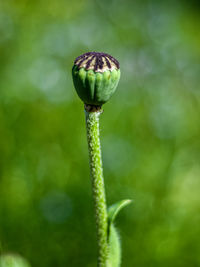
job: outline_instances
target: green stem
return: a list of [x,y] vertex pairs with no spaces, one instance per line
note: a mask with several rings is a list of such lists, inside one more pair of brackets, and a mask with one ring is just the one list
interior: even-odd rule
[[90,170],[92,182],[93,197],[94,201],[95,212],[97,233],[98,245],[98,267],[106,267],[106,262],[108,255],[107,231],[107,212],[105,194],[104,184],[102,163],[101,152],[100,140],[99,125],[99,117],[102,111],[99,108],[95,111],[86,111],[85,109],[86,119],[87,136],[90,164]]

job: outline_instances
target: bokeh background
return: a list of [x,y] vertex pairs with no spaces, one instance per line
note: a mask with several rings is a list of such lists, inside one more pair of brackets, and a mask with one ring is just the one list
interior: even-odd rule
[[1,254],[9,253],[20,254],[34,267],[96,266],[96,241],[83,107],[74,90],[71,77],[71,69],[74,58],[85,52],[92,51],[103,51],[111,54],[120,61],[122,76],[117,92],[104,107],[104,112],[101,118],[101,135],[107,198],[108,205],[125,198],[133,199],[134,203],[121,212],[116,223],[121,236],[123,253],[122,267],[200,267],[200,16],[200,8],[199,1],[113,0],[81,0],[77,1],[65,0],[0,0],[0,250]]

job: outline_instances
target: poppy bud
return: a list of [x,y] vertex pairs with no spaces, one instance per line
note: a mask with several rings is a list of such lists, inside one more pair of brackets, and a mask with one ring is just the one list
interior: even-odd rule
[[120,77],[120,73],[119,62],[109,54],[94,52],[89,52],[80,56],[75,59],[74,64],[72,71],[73,80],[76,91],[78,95],[85,104],[91,105],[100,106],[109,100],[115,91],[119,81]]

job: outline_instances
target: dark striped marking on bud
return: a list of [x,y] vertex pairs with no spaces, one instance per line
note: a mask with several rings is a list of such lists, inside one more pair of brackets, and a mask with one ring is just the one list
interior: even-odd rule
[[80,56],[75,59],[74,63],[79,69],[82,68],[86,68],[84,69],[89,70],[91,69],[95,71],[96,72],[103,72],[106,70],[120,69],[119,63],[115,58],[108,54],[99,52],[89,52]]

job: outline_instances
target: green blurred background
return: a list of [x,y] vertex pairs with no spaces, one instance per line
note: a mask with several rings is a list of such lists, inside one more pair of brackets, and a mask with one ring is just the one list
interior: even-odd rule
[[122,211],[116,223],[121,236],[123,254],[122,267],[200,267],[200,16],[200,1],[112,0],[83,1],[61,0],[0,0],[0,249],[0,253],[13,253],[22,255],[31,263],[32,267],[60,267],[71,266],[96,267],[96,241],[83,107],[74,90],[71,75],[71,69],[74,58],[85,52],[97,51],[110,53],[120,61],[122,76],[117,92],[104,107],[104,112],[101,118],[101,135],[107,198],[108,205],[125,198],[133,199],[134,203]]

